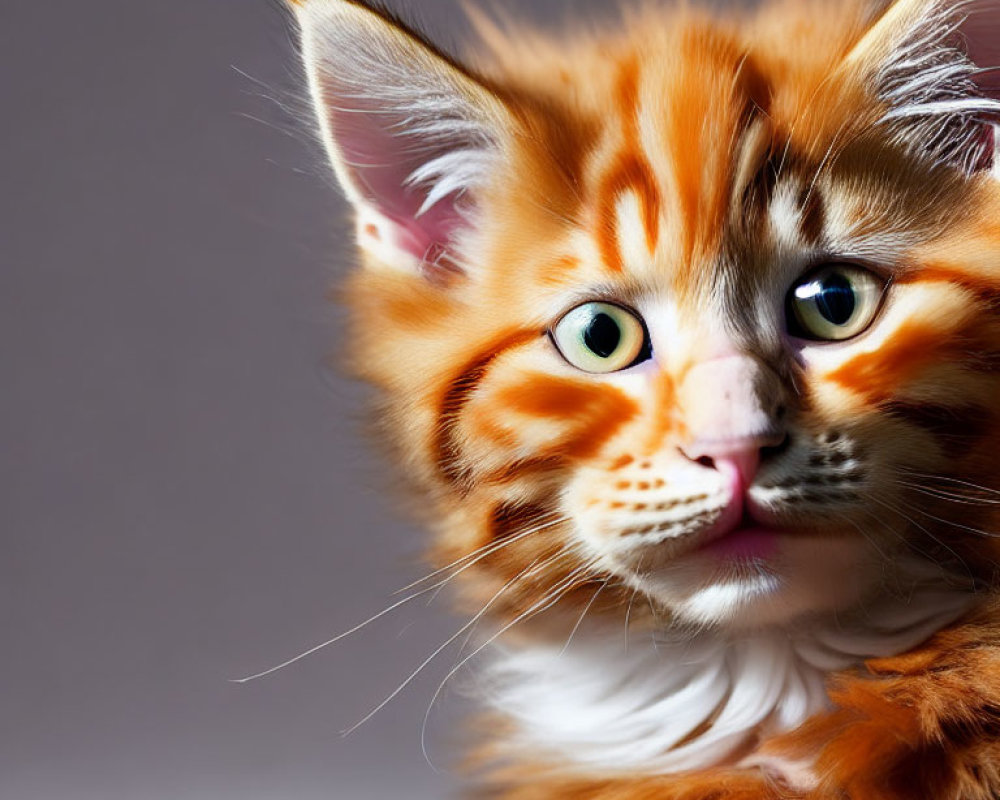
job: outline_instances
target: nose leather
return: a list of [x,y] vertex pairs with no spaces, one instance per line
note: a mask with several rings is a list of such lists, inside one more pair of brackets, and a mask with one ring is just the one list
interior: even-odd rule
[[713,466],[728,473],[745,489],[759,468],[761,449],[779,445],[785,437],[782,415],[783,386],[778,375],[756,358],[746,355],[730,355],[697,364],[689,370],[680,388],[680,401],[690,439],[681,450],[692,461],[710,461]]

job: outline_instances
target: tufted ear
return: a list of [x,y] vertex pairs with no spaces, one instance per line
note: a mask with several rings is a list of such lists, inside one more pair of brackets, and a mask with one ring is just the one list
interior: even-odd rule
[[482,82],[385,12],[377,11],[355,0],[292,0],[301,29],[302,54],[320,130],[339,181],[357,213],[358,243],[379,265],[422,272],[431,279],[442,281],[462,271],[461,238],[474,223],[477,190],[488,182],[502,156],[503,144],[513,124],[504,103]]
[[978,0],[967,8],[968,15],[961,26],[961,31],[965,40],[967,52],[972,60],[979,68],[972,78],[987,96],[1000,100],[1000,5],[994,0]]
[[867,87],[889,106],[882,122],[890,126],[896,138],[914,151],[971,172],[992,168],[997,161],[996,123],[1000,120],[1000,77],[992,68],[1000,67],[1000,4],[995,0],[973,0],[959,3],[952,0],[897,0],[891,1],[847,57],[847,65],[860,70]]

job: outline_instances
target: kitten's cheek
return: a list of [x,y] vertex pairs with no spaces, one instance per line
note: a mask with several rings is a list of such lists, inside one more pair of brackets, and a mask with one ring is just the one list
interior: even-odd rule
[[585,552],[611,571],[624,576],[669,564],[676,558],[698,546],[699,539],[720,517],[731,503],[731,487],[721,474],[653,457],[648,460],[631,461],[624,467],[616,469],[581,469],[563,492],[563,507],[566,514],[574,523],[574,534]]

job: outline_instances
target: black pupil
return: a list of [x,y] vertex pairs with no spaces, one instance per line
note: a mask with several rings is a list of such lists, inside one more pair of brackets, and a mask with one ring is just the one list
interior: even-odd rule
[[608,314],[599,312],[592,319],[583,336],[585,345],[594,353],[601,358],[608,358],[618,349],[622,336],[618,323]]
[[830,322],[836,325],[843,325],[850,321],[854,314],[856,307],[856,298],[854,290],[848,278],[841,274],[834,273],[823,278],[819,283],[818,290],[815,295],[816,305],[821,314]]

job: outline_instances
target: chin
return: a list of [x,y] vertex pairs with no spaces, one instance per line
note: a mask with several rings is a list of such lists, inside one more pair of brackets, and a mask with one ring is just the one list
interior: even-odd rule
[[789,625],[807,619],[848,610],[857,606],[877,588],[884,573],[884,561],[871,544],[857,536],[808,534],[777,534],[764,548],[759,541],[746,546],[708,547],[682,556],[669,564],[632,578],[633,585],[668,610],[678,622],[703,627],[740,630]]

